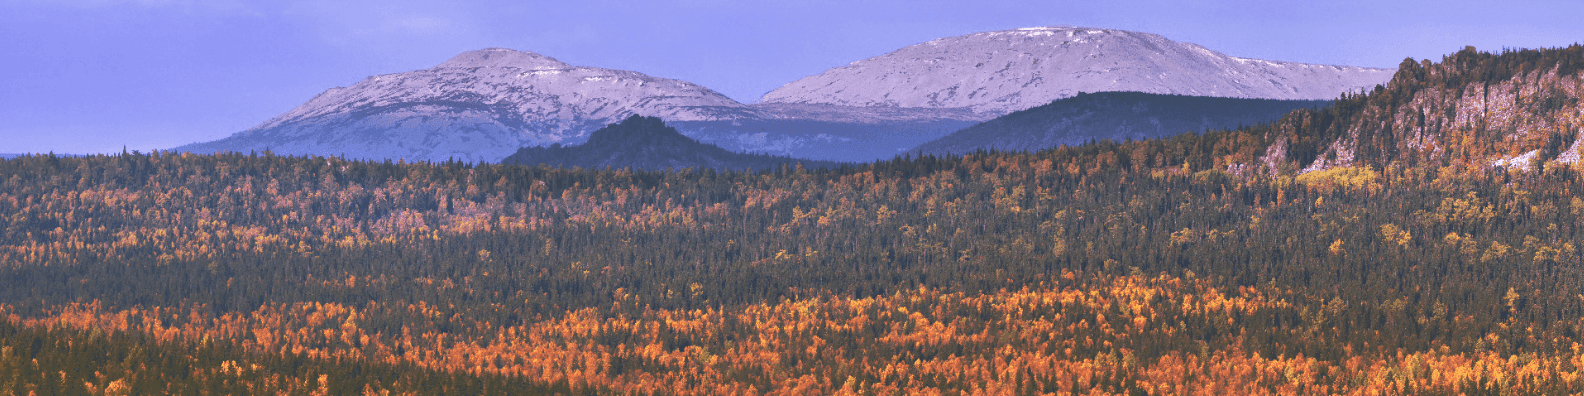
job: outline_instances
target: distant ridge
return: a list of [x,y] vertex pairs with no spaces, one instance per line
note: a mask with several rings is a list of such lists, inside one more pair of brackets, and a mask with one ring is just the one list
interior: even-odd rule
[[[0,153],[0,159],[10,159],[25,156],[47,156],[52,155],[58,157],[82,157],[98,155],[108,155],[103,153],[90,153],[86,154],[80,153],[64,153],[45,152],[41,153]],[[115,154],[107,154],[110,155],[117,155]]]
[[734,153],[711,144],[704,144],[683,135],[656,117],[635,116],[592,132],[586,143],[574,146],[526,147],[505,158],[501,163],[531,165],[542,164],[559,167],[578,167],[591,169],[626,168],[649,170],[679,169],[683,168],[729,170],[768,169],[783,165],[802,165],[806,167],[833,167],[840,164],[834,162],[806,160],[757,154]]
[[1329,105],[1332,101],[1248,99],[1155,94],[1134,92],[1105,92],[1079,95],[1003,116],[954,132],[936,140],[925,143],[912,150],[911,154],[963,154],[984,149],[1011,151],[1032,151],[1065,145],[1074,146],[1088,141],[1106,139],[1117,141],[1166,137],[1188,132],[1235,129],[1239,127],[1273,123],[1294,110],[1319,108]]
[[707,88],[683,81],[649,76],[638,72],[571,65],[534,52],[492,48],[465,52],[432,68],[369,77],[351,86],[328,89],[294,109],[254,127],[219,140],[182,145],[173,150],[196,153],[265,151],[286,155],[341,155],[355,159],[399,159],[436,162],[455,159],[467,162],[497,162],[522,147],[583,143],[592,131],[635,115],[661,117],[688,136],[740,152],[763,152],[825,160],[858,161],[886,159],[926,141],[994,116],[950,109],[911,109],[789,104],[744,105]]
[[1268,61],[1234,57],[1147,33],[1076,27],[1041,28],[978,33],[922,43],[792,82],[765,95],[761,103],[743,104],[697,84],[630,71],[572,65],[538,53],[500,48],[467,51],[428,69],[372,76],[347,87],[330,88],[288,112],[225,138],[175,147],[175,151],[196,153],[270,151],[285,155],[342,155],[354,159],[495,162],[523,147],[584,142],[592,131],[635,115],[659,117],[685,135],[735,152],[757,152],[822,160],[860,162],[887,159],[971,124],[1083,92],[1125,91],[1212,96],[1293,99],[1327,99],[1386,81],[1392,70]]
[[1191,43],[1179,42],[1154,34],[1113,29],[1061,26],[985,32],[939,39],[906,47],[791,82],[764,95],[761,102],[928,108],[961,108],[1000,115],[1045,104],[1083,92],[1116,92],[1123,91],[1202,96],[1296,100],[1326,100],[1388,82],[1394,69],[1308,64],[1234,57]]
[[739,103],[707,88],[683,81],[654,77],[632,71],[570,65],[537,53],[498,48],[467,51],[429,69],[369,77],[349,87],[330,88],[298,107],[250,129],[219,140],[176,147],[176,151],[201,153],[262,151],[266,147],[279,154],[302,155],[345,155],[350,158],[404,158],[410,161],[442,161],[452,158],[468,162],[497,161],[521,147],[554,143],[581,142],[592,129],[638,114],[677,120],[713,120],[739,113]]

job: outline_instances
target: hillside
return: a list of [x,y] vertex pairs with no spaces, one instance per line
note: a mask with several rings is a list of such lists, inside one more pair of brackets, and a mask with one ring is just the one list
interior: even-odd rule
[[[1578,282],[1584,198],[1578,169],[1512,178],[1496,171],[1431,181],[1402,170],[1312,173],[1298,178],[1237,178],[1206,163],[1240,141],[1234,131],[1122,144],[1108,142],[1036,152],[890,161],[848,168],[757,173],[576,170],[504,165],[374,163],[312,157],[170,154],[75,157],[30,156],[0,162],[0,172],[17,175],[0,184],[0,283],[0,345],[0,381],[16,393],[90,384],[96,389],[255,389],[350,392],[366,389],[419,393],[735,393],[834,394],[847,385],[889,394],[1032,388],[1061,393],[1250,389],[1271,393],[1387,392],[1408,385],[1449,395],[1479,391],[1569,394],[1584,391],[1578,366],[1584,283]],[[1358,375],[1395,381],[1357,381]]]
[[1181,95],[1296,100],[1331,100],[1343,94],[1383,84],[1393,76],[1390,69],[1305,64],[1234,57],[1194,44],[1174,41],[1155,34],[1112,29],[1061,26],[984,32],[920,43],[791,82],[762,96],[763,103],[788,103],[935,108],[961,108],[998,115],[1038,106],[1085,92],[1140,92]]
[[418,161],[497,161],[520,147],[584,139],[589,131],[638,113],[672,119],[712,119],[738,106],[737,102],[704,87],[681,81],[652,77],[637,72],[570,65],[536,53],[497,48],[465,52],[430,69],[368,77],[350,87],[329,89],[290,111],[247,130],[220,140],[179,146],[176,151],[203,153],[262,151],[268,149],[275,153]]
[[746,116],[710,121],[666,121],[686,136],[736,152],[760,153],[822,161],[849,162],[867,162],[890,159],[918,145],[993,116],[960,109],[943,109],[757,103],[745,105],[742,109]]
[[1075,97],[1054,101],[1048,104],[1016,112],[963,129],[924,144],[910,151],[912,155],[929,154],[966,154],[977,150],[1032,151],[1066,145],[1073,146],[1096,140],[1106,139],[1117,141],[1161,138],[1183,133],[1231,129],[1274,122],[1292,110],[1325,107],[1330,101],[1244,99],[1153,94],[1133,92],[1103,92],[1099,93],[1081,93]]
[[595,169],[617,169],[626,168],[652,170],[681,169],[685,168],[726,170],[771,169],[780,166],[793,166],[829,167],[837,165],[831,162],[803,160],[765,155],[734,153],[713,145],[704,144],[681,134],[658,118],[633,116],[621,122],[609,125],[592,133],[586,143],[573,146],[554,145],[547,147],[539,146],[522,148],[500,162],[508,164],[538,165],[543,164],[556,167]]
[[1349,166],[1387,167],[1394,164],[1466,171],[1499,165],[1527,169],[1533,164],[1578,162],[1584,127],[1584,74],[1584,46],[1575,45],[1565,48],[1533,50],[1507,50],[1499,54],[1480,52],[1471,47],[1443,58],[1441,62],[1404,60],[1392,82],[1368,93],[1341,98],[1331,107],[1295,112],[1269,127],[1248,130],[1271,146],[1256,161],[1237,161],[1274,169],[1286,167],[1307,171]]

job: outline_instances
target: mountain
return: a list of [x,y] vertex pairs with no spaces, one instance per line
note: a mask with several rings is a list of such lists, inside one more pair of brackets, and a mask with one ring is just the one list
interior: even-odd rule
[[1232,57],[1195,44],[1172,41],[1156,34],[1081,27],[1041,27],[970,34],[922,43],[794,81],[764,95],[760,102],[930,108],[962,108],[999,115],[1036,106],[1084,92],[1128,91],[1183,95],[1298,100],[1324,100],[1386,82],[1394,72],[1390,69],[1306,64]]
[[1158,138],[1189,132],[1230,129],[1274,122],[1293,110],[1324,107],[1332,102],[1320,100],[1287,100],[1227,98],[1154,94],[1134,92],[1106,92],[1102,93],[1084,93],[1044,105],[1016,112],[963,129],[913,149],[911,154],[963,154],[984,149],[1011,151],[1031,151],[1065,145],[1078,145],[1090,140],[1107,139],[1116,141]]
[[797,81],[767,94],[761,103],[743,104],[696,84],[629,71],[571,65],[540,54],[497,48],[465,52],[432,68],[370,77],[349,87],[329,89],[289,112],[223,139],[177,147],[181,152],[256,151],[418,161],[497,161],[521,147],[581,143],[595,130],[633,115],[659,117],[685,135],[732,151],[761,153],[831,161],[860,162],[887,159],[952,132],[1001,115],[1084,92],[1119,91],[1291,99],[1333,99],[1338,93],[1384,81],[1390,70],[1274,62],[1235,58],[1145,33],[1080,28],[1039,28],[977,34],[923,43]]
[[299,107],[255,127],[220,140],[176,147],[183,152],[258,151],[269,149],[278,154],[344,155],[354,158],[381,158],[438,161],[454,158],[466,161],[496,161],[523,146],[582,141],[590,131],[635,114],[664,117],[669,120],[714,120],[728,118],[742,107],[739,103],[707,88],[683,81],[653,77],[636,72],[569,65],[549,57],[529,52],[493,48],[466,52],[430,69],[370,77],[350,87],[329,89]]
[[329,89],[296,108],[262,124],[223,139],[177,147],[176,151],[206,153],[221,151],[272,151],[279,154],[343,155],[350,158],[403,159],[414,161],[497,161],[524,146],[582,143],[592,131],[634,115],[661,117],[691,136],[740,152],[757,152],[841,161],[863,161],[890,158],[908,148],[990,117],[968,111],[781,104],[745,105],[706,88],[687,82],[649,76],[638,72],[569,65],[541,54],[497,48],[466,52],[430,69],[370,77],[350,87]]
[[809,167],[835,167],[836,163],[821,161],[812,161],[766,155],[735,153],[713,145],[704,144],[685,136],[656,117],[632,116],[622,122],[610,125],[593,132],[586,143],[574,146],[524,147],[500,162],[507,163],[600,169],[605,168],[628,168],[654,170],[693,168],[697,169],[710,168],[722,170],[767,169],[782,165],[803,165]]
[[1579,133],[1584,126],[1584,46],[1576,44],[1567,48],[1510,50],[1497,54],[1480,52],[1472,47],[1448,56],[1440,62],[1404,60],[1389,84],[1367,93],[1343,97],[1327,108],[1296,111],[1270,126],[1244,131],[1269,144],[1250,169],[1263,167],[1274,171],[1289,167],[1300,172],[1355,166],[1388,167],[1394,164],[1456,170],[1502,167],[1525,169],[1551,162],[1577,164],[1584,142]]

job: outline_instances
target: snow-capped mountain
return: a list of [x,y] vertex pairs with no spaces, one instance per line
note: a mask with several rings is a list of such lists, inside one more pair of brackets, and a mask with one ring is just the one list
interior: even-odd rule
[[1042,27],[978,33],[929,41],[794,81],[762,96],[762,103],[787,103],[937,108],[963,108],[1000,115],[1045,104],[1084,92],[1129,91],[1162,94],[1223,97],[1300,100],[1331,100],[1343,93],[1386,83],[1395,69],[1319,65],[1241,58],[1223,54],[1194,44],[1173,41],[1158,35],[1120,30],[1077,27]]
[[281,154],[343,155],[353,158],[381,158],[438,161],[454,158],[467,161],[498,161],[521,147],[564,142],[581,142],[591,131],[636,114],[676,121],[733,119],[741,116],[742,104],[711,90],[688,82],[648,76],[638,72],[574,66],[535,53],[493,48],[466,52],[430,69],[370,77],[350,87],[329,89],[300,106],[258,126],[217,141],[184,145],[175,150],[196,152],[268,150]]
[[499,161],[522,147],[582,143],[592,131],[635,115],[659,117],[686,136],[730,150],[824,160],[858,162],[886,159],[975,123],[1084,92],[1123,91],[1210,96],[1291,99],[1331,99],[1343,92],[1384,82],[1392,76],[1389,69],[1310,65],[1236,58],[1150,34],[1090,28],[1039,28],[974,34],[920,44],[793,82],[764,96],[763,103],[743,104],[696,84],[629,71],[570,65],[535,53],[496,48],[465,52],[433,68],[370,77],[349,87],[328,89],[299,107],[255,127],[223,139],[174,148],[185,152],[256,151],[418,161]]
[[659,117],[693,138],[735,151],[843,161],[863,161],[888,158],[914,146],[991,117],[967,111],[948,109],[867,108],[846,106],[787,104],[744,105],[707,88],[687,82],[648,76],[638,72],[574,66],[535,53],[495,48],[466,52],[430,69],[370,77],[350,87],[329,89],[300,106],[258,126],[220,140],[181,146],[174,150],[199,153],[264,151],[295,155],[333,155],[353,158],[440,161],[449,159],[496,162],[524,147],[583,143],[591,132],[634,115]]

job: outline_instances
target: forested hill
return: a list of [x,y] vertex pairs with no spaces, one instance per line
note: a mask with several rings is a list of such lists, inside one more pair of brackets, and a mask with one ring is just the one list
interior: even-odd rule
[[[1287,175],[1339,167],[1360,166],[1382,167],[1395,166],[1468,173],[1491,167],[1530,169],[1537,165],[1576,163],[1584,141],[1579,135],[1584,129],[1584,46],[1576,45],[1564,48],[1509,50],[1496,54],[1480,52],[1471,47],[1443,58],[1441,62],[1404,60],[1391,82],[1368,92],[1344,95],[1325,108],[1299,108],[1269,125],[1248,125],[1214,139],[1220,142],[1206,165],[1247,175],[1249,171],[1260,170]],[[918,152],[947,151],[944,147],[968,148],[979,142],[952,136],[919,147]],[[1065,119],[1039,122],[1034,114],[1016,114],[992,122],[1027,121],[1036,128],[1060,129]],[[1010,125],[992,133],[991,122],[972,128],[983,135],[1029,137]],[[1019,149],[1014,138],[992,137],[988,148]]]
[[1295,109],[1321,108],[1331,103],[1323,100],[1294,100],[1248,99],[1156,94],[1133,92],[1086,93],[1006,115],[958,131],[913,149],[911,154],[965,154],[976,150],[1031,151],[1066,145],[1073,146],[1094,140],[1107,139],[1117,141],[1159,138],[1189,132],[1203,132],[1209,130],[1226,130],[1271,123]]
[[657,170],[691,168],[725,170],[768,169],[780,166],[834,167],[839,163],[755,154],[734,153],[714,145],[704,144],[685,136],[656,117],[633,116],[621,122],[609,125],[592,133],[587,143],[574,146],[561,145],[526,147],[503,159],[501,163],[532,165],[542,164],[567,168],[578,167],[586,169],[625,168]]
[[1293,171],[1355,165],[1380,167],[1398,163],[1402,165],[1470,169],[1500,165],[1525,168],[1550,161],[1565,163],[1576,162],[1584,111],[1580,99],[1584,97],[1584,47],[1576,44],[1565,48],[1506,50],[1499,54],[1480,52],[1471,47],[1443,58],[1441,62],[1404,60],[1389,83],[1365,94],[1344,96],[1328,108],[1297,111],[1269,127],[1246,129],[1269,146],[1258,161],[1244,162]]

